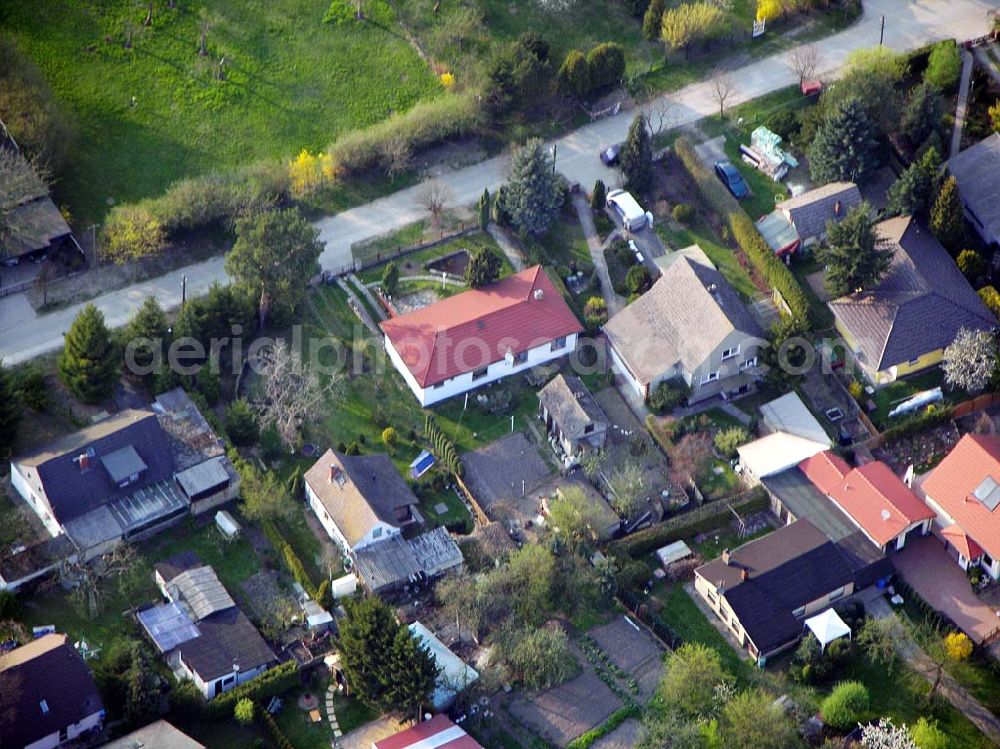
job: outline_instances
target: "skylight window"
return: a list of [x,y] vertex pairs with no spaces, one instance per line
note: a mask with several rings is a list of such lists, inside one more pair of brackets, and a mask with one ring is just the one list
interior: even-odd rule
[[1000,503],[1000,485],[991,477],[987,476],[972,493],[976,499],[987,509],[991,512],[995,510]]

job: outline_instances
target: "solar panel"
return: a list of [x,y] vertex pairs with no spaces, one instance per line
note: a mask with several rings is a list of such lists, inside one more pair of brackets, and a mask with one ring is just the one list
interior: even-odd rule
[[990,512],[994,511],[1000,503],[1000,485],[992,478],[987,476],[972,493]]
[[183,609],[175,603],[168,603],[139,612],[138,619],[161,652],[167,652],[182,643],[198,637],[200,633],[197,627],[191,620]]

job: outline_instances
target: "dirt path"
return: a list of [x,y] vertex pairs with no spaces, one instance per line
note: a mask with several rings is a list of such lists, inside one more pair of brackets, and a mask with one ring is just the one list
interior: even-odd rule
[[592,209],[584,194],[573,194],[573,204],[585,236],[594,266],[600,280],[602,292],[607,306],[609,318],[625,307],[625,299],[614,291],[603,252],[604,248],[615,234],[609,235],[608,240],[602,244],[593,219]]
[[[949,674],[938,666],[913,640],[908,634],[895,639],[896,651],[898,656],[931,685],[938,681],[937,692],[973,723],[985,735],[1000,746],[1000,719],[977,700]],[[876,596],[864,601],[866,610],[873,618],[885,619],[897,616],[883,596]]]

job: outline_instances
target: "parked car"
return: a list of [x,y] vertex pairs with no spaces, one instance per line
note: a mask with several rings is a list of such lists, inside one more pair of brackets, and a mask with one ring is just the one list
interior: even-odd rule
[[626,230],[631,231],[638,231],[647,225],[647,214],[630,193],[621,189],[616,189],[609,192],[607,196],[607,204],[620,218]]
[[735,198],[742,199],[749,195],[749,189],[740,172],[729,160],[719,160],[714,163],[714,168],[717,176],[723,183]]
[[603,164],[610,167],[618,164],[620,155],[624,143],[616,143],[603,150],[600,154],[600,159]]

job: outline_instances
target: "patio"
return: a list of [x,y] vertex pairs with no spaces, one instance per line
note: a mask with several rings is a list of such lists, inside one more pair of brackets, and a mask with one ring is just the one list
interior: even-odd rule
[[908,539],[905,548],[893,557],[894,565],[905,581],[928,603],[949,618],[967,634],[978,645],[996,631],[1000,623],[1000,615],[974,594],[965,573],[948,554],[941,540],[933,536],[921,538]]

